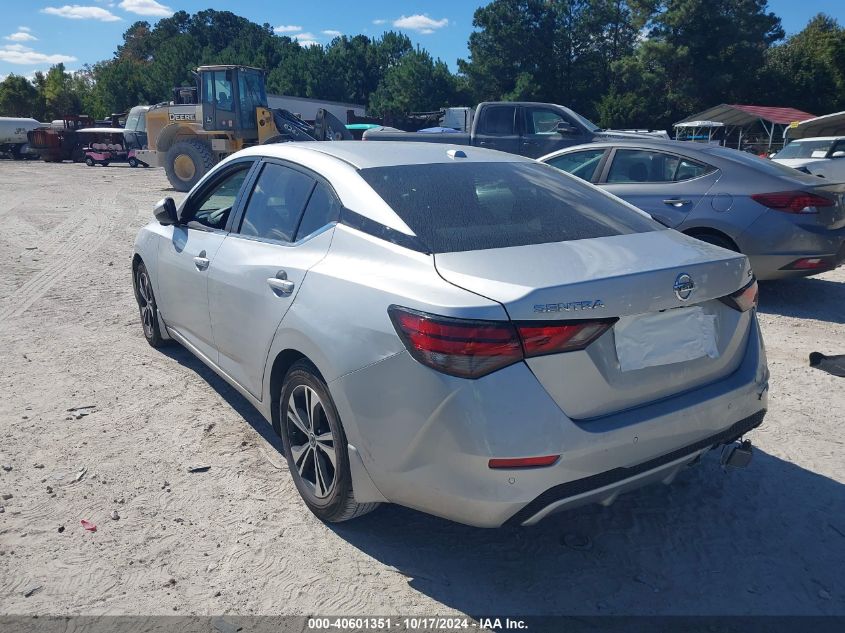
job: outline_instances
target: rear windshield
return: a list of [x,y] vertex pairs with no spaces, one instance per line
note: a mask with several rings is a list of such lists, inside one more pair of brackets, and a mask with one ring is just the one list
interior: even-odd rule
[[818,184],[818,177],[802,173],[791,167],[778,163],[766,158],[762,158],[750,153],[728,148],[712,146],[702,149],[703,152],[715,155],[725,159],[740,163],[771,176],[780,177],[785,177],[795,180],[800,180],[812,184]]
[[660,230],[664,227],[632,207],[592,186],[547,165],[532,163],[473,163],[444,163],[383,167],[364,169],[359,173],[403,220],[430,252],[437,253],[477,250],[576,240]]

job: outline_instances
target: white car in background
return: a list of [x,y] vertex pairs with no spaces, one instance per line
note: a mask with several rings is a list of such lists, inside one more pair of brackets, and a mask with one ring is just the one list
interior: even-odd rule
[[774,161],[807,173],[839,182],[845,182],[845,136],[841,137],[824,137],[808,138],[792,141],[773,157]]

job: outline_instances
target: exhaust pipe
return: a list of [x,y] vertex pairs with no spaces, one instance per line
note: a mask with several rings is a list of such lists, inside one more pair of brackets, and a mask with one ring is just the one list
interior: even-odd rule
[[752,446],[751,441],[746,439],[741,441],[730,444],[725,446],[722,451],[720,462],[723,467],[740,468],[744,468],[748,466],[752,459]]

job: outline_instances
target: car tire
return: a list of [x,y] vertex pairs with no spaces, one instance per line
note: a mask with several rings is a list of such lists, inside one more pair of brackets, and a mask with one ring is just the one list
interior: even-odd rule
[[144,337],[151,346],[155,348],[162,347],[167,342],[162,336],[159,323],[157,307],[149,274],[143,262],[136,267],[135,274],[135,294],[139,309]]
[[299,493],[309,510],[324,522],[335,523],[353,519],[374,510],[380,503],[357,503],[354,497],[346,437],[336,408],[326,385],[315,366],[309,360],[301,359],[292,365],[283,381],[279,403],[279,427],[290,472]]
[[165,163],[165,170],[169,181],[176,191],[188,192],[215,164],[215,158],[208,144],[202,141],[194,140],[183,140],[175,143],[167,152]]
[[138,160],[133,157],[128,159],[128,163],[131,168],[135,168],[139,167],[140,164]]
[[85,159],[85,164],[89,167],[94,167],[95,165],[95,161],[91,158],[89,157]]

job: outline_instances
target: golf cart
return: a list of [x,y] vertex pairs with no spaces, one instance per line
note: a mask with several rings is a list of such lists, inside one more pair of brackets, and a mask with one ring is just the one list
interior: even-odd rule
[[126,162],[133,168],[141,166],[147,167],[148,165],[137,158],[135,149],[127,149],[127,145],[124,130],[117,128],[88,128],[77,131],[83,143],[84,161],[90,167],[97,165],[107,166],[113,162]]

